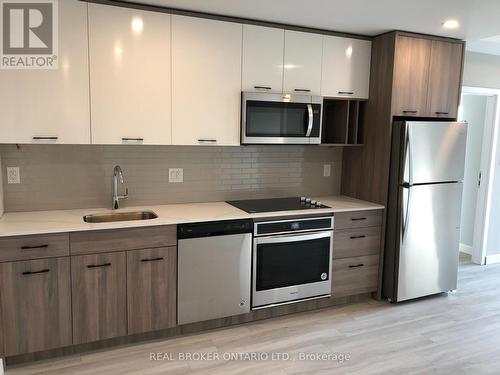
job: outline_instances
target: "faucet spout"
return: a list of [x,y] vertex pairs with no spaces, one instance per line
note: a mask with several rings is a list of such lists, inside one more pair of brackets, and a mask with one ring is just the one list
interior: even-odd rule
[[119,195],[118,190],[118,184],[124,185],[124,180],[123,173],[121,167],[118,165],[114,167],[113,183],[113,187],[112,208],[114,209],[118,209],[120,204],[120,200],[123,200],[128,198],[128,188],[125,188],[125,194],[121,195]]

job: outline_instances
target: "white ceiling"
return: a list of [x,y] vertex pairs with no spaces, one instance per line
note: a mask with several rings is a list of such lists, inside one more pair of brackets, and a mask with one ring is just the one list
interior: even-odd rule
[[[165,6],[182,9],[261,20],[360,34],[373,35],[396,29],[465,39],[467,43],[467,50],[500,55],[500,42],[482,41],[481,39],[500,35],[500,0],[131,0],[131,1]],[[456,18],[462,24],[458,30],[443,30],[442,23],[447,18]]]

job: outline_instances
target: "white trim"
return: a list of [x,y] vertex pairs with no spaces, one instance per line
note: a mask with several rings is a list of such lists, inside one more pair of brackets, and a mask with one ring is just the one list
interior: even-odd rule
[[4,375],[5,367],[5,359],[1,358],[0,359],[0,375]]
[[473,252],[473,248],[471,246],[460,243],[459,247],[459,251],[466,254],[472,255]]
[[485,264],[489,264],[500,263],[500,254],[495,254],[497,255],[490,255],[485,257]]
[[489,221],[493,183],[493,174],[495,167],[494,161],[498,142],[500,114],[500,90],[474,87],[468,87],[464,86],[462,94],[488,96],[485,120],[485,127],[483,137],[483,143],[480,169],[482,174],[481,188],[478,189],[477,206],[475,215],[474,226],[472,261],[477,264],[486,264],[487,241],[489,226]]

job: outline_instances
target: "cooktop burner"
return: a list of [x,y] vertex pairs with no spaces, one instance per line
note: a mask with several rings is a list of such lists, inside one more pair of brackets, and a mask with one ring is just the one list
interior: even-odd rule
[[293,197],[291,198],[258,199],[245,200],[227,201],[227,203],[248,213],[270,212],[277,211],[306,210],[324,208],[330,208],[318,202],[305,197]]

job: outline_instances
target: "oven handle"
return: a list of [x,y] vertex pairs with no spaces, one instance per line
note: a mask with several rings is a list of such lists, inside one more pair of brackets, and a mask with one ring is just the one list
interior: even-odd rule
[[313,123],[313,111],[312,106],[311,104],[307,104],[308,116],[308,126],[307,130],[306,137],[310,137],[312,131]]
[[259,237],[254,239],[256,244],[275,243],[297,242],[301,241],[314,240],[324,238],[329,238],[333,237],[333,231],[323,231],[321,232],[317,232],[310,234],[296,234],[282,235],[266,237]]

